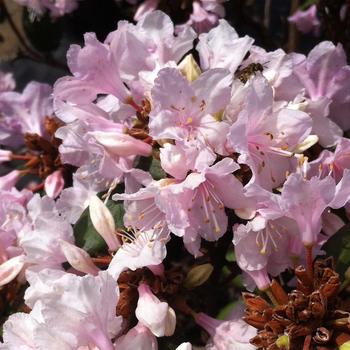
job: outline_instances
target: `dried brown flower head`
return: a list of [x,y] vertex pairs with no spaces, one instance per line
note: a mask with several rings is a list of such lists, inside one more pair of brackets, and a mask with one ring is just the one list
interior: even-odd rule
[[339,275],[334,271],[332,259],[319,259],[313,265],[313,279],[302,265],[295,269],[297,284],[296,288],[287,294],[275,280],[271,287],[271,292],[276,305],[272,305],[263,298],[250,293],[244,293],[243,298],[247,307],[245,321],[249,324],[258,329],[258,334],[250,342],[261,350],[276,350],[280,349],[291,350],[308,350],[337,349],[339,345],[350,339],[349,314],[348,310],[343,310],[341,300],[338,295],[340,284]]

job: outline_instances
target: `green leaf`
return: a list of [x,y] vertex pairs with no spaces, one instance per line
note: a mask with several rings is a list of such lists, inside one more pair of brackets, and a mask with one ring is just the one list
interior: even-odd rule
[[322,250],[326,251],[327,255],[332,256],[335,258],[336,267],[336,271],[342,276],[350,265],[350,223],[345,225],[338,231],[323,245]]
[[85,250],[90,254],[96,254],[104,252],[107,250],[107,246],[104,240],[101,236],[95,229],[91,221],[89,214],[89,209],[87,208],[77,222],[74,227],[74,231],[75,241],[77,246]]
[[152,176],[155,180],[159,180],[165,178],[167,176],[165,172],[161,167],[160,161],[157,159],[153,157],[140,157],[136,167],[145,171],[149,171]]
[[223,308],[220,311],[217,316],[217,319],[224,320],[226,319],[235,307],[237,305],[238,301],[237,300],[228,304]]
[[117,202],[113,200],[109,200],[107,203],[107,207],[110,211],[115,220],[116,226],[118,228],[124,229],[125,228],[124,224],[123,219],[125,212],[123,204],[123,202],[119,201]]
[[[87,208],[77,222],[74,227],[74,231],[75,241],[78,246],[83,249],[87,251],[89,254],[96,255],[100,253],[106,252],[108,248],[104,240],[100,234],[96,231],[91,221],[89,214],[89,209]],[[115,220],[117,228],[124,228],[123,222],[124,210],[122,203],[109,200],[107,203],[107,207],[111,212]]]
[[165,178],[166,178],[166,174],[164,170],[161,168],[160,161],[154,158],[153,157],[150,168],[149,170],[152,176],[155,180],[159,180]]

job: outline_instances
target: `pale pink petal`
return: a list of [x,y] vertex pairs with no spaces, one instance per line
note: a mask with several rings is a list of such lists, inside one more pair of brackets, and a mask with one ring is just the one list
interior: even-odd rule
[[59,195],[63,189],[64,185],[64,181],[61,170],[57,170],[51,174],[45,179],[44,186],[46,194],[51,198],[55,198],[59,196]]

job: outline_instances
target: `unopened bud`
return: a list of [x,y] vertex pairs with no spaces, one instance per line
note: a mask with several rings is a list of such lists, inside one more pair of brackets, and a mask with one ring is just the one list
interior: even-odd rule
[[74,268],[79,271],[87,274],[96,275],[98,274],[99,270],[95,265],[92,260],[89,254],[84,250],[70,243],[60,239],[60,244],[62,251],[66,258],[69,264]]
[[186,78],[189,82],[192,82],[198,78],[201,73],[201,70],[199,66],[195,60],[192,54],[188,54],[182,61],[179,65],[179,68],[181,72]]
[[21,255],[12,258],[0,265],[0,286],[2,286],[10,282],[19,274],[23,267],[25,263],[25,256]]
[[164,336],[171,336],[174,334],[176,326],[176,315],[174,310],[169,306],[167,316],[165,320],[165,331]]
[[93,225],[96,230],[103,238],[106,242],[110,250],[116,250],[121,246],[115,233],[115,224],[114,219],[110,211],[100,199],[95,195],[90,198],[90,203],[89,207],[90,217]]
[[276,345],[279,349],[284,350],[288,350],[290,349],[290,345],[289,336],[285,335],[281,335],[276,341]]
[[206,264],[198,265],[192,268],[188,273],[186,277],[184,282],[184,286],[188,289],[196,288],[197,287],[201,285],[207,281],[213,271],[213,266],[209,263]]
[[347,341],[339,347],[339,350],[350,350],[350,341]]
[[46,194],[51,198],[55,198],[60,194],[64,187],[64,178],[63,178],[61,170],[57,170],[51,174],[45,179],[44,186]]

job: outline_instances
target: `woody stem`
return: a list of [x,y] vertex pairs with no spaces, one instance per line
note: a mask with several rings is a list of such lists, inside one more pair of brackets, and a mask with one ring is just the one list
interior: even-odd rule
[[311,246],[307,246],[305,247],[306,251],[306,255],[307,271],[310,277],[313,278],[313,247]]

